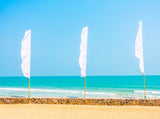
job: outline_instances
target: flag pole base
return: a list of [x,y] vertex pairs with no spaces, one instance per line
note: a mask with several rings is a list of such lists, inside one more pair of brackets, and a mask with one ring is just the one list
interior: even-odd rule
[[29,82],[28,93],[28,98],[30,98],[30,79],[29,77]]
[[84,85],[84,99],[86,96],[86,78],[85,76]]
[[143,76],[144,86],[144,99],[146,99],[146,95],[145,82],[145,74],[143,72]]

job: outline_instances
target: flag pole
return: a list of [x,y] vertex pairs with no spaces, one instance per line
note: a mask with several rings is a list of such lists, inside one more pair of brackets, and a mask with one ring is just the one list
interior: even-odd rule
[[30,97],[30,77],[29,79],[29,85],[28,89],[29,87],[28,93],[28,97]]
[[86,95],[86,78],[85,76],[84,87],[84,99]]
[[146,96],[145,83],[145,74],[143,72],[143,76],[144,86],[144,97],[146,100]]

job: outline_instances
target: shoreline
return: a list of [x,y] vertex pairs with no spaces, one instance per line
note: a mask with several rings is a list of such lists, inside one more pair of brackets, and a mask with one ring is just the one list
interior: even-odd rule
[[134,98],[84,98],[65,98],[67,97],[62,98],[46,97],[29,97],[31,98],[25,97],[0,97],[0,104],[58,104],[75,105],[100,105],[117,106],[135,106],[133,105],[140,106],[160,106],[160,99],[155,99],[157,98],[152,99]]

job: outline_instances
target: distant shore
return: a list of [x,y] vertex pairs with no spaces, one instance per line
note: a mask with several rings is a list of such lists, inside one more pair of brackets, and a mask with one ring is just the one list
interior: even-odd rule
[[0,97],[0,104],[62,104],[79,105],[99,105],[122,106],[128,106],[132,105],[143,106],[160,106],[160,99],[149,99],[131,98],[84,98],[53,98],[33,97],[29,98],[25,97]]

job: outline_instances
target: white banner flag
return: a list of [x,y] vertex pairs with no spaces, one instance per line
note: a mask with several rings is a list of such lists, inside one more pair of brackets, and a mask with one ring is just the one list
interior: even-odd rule
[[81,34],[81,38],[80,51],[79,63],[81,70],[81,77],[86,77],[86,70],[87,56],[87,43],[88,31],[88,27],[84,27]]
[[21,68],[23,73],[25,77],[30,78],[30,69],[31,55],[31,30],[27,30],[29,31],[26,31],[23,39],[21,43],[21,55],[22,61]]
[[144,73],[144,67],[143,54],[143,46],[142,33],[142,21],[140,21],[139,24],[139,28],[136,39],[135,44],[135,55],[138,59],[139,57],[139,67],[142,73]]

